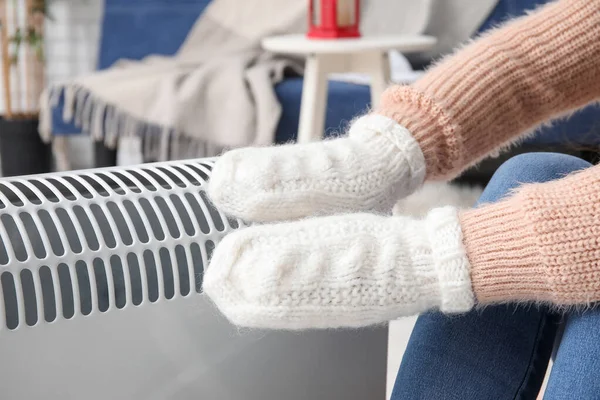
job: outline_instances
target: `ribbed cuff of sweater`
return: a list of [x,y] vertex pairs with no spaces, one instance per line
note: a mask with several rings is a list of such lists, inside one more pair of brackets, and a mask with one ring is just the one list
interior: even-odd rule
[[456,313],[467,312],[473,308],[475,301],[471,283],[469,262],[462,244],[462,233],[458,218],[458,211],[452,207],[444,207],[431,210],[426,219],[425,229],[431,244],[433,264],[438,277],[441,301],[440,310],[446,313]]
[[426,164],[427,176],[434,179],[443,179],[447,177],[450,171],[456,170],[465,161],[460,158],[465,152],[459,140],[457,129],[449,115],[431,98],[410,86],[394,86],[387,89],[381,100],[381,107],[375,112],[394,120],[409,131],[418,143],[425,159]]
[[482,304],[535,300],[542,301],[553,301],[552,293],[535,238],[532,224],[527,217],[520,199],[516,197],[501,202],[462,212],[460,216],[465,246],[471,266],[471,275],[473,290],[478,302]]

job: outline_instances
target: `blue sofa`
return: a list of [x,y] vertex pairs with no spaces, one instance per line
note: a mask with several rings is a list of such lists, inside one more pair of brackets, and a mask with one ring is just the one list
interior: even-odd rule
[[[119,0],[106,0],[98,67],[101,69],[109,67],[112,63],[121,58],[139,59],[149,54],[160,54],[169,55],[175,53],[196,19],[203,11],[210,0],[130,0],[126,2]],[[542,148],[568,147],[573,148],[589,147],[600,145],[600,108],[591,106],[575,114],[567,120],[558,122],[549,127],[541,128],[537,135],[527,141],[525,145]],[[339,82],[330,82],[328,102],[326,114],[326,135],[331,135],[342,130],[353,117],[367,109],[370,103],[369,89],[365,86]],[[281,143],[293,141],[297,134],[302,86],[302,78],[290,76],[274,88],[282,106],[283,111],[276,134],[276,142]],[[500,0],[497,7],[482,25],[479,31],[485,31],[510,16],[522,14],[526,10],[549,0]],[[59,105],[54,111],[54,131],[56,135],[80,133],[78,129],[71,125],[61,122],[62,109]]]

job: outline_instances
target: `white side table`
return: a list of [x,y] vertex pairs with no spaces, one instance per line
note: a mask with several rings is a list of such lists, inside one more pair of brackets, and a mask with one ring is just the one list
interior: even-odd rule
[[262,45],[264,49],[275,53],[302,55],[306,56],[306,65],[304,79],[298,135],[298,142],[306,142],[321,139],[323,134],[325,114],[327,100],[327,76],[332,73],[363,73],[371,76],[370,90],[373,107],[376,107],[381,94],[385,89],[390,80],[389,63],[387,53],[391,50],[397,50],[404,53],[430,50],[435,45],[436,41],[435,37],[421,35],[411,36],[379,36],[350,39],[320,40],[309,39],[304,35],[285,35],[263,39]]

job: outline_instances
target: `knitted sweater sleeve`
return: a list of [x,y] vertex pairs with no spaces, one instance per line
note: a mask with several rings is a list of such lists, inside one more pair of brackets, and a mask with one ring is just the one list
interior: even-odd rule
[[454,177],[466,168],[500,147],[505,145],[549,119],[566,114],[600,98],[600,0],[561,0],[549,4],[525,17],[517,19],[483,36],[429,70],[424,77],[411,86],[392,86],[384,93],[378,113],[390,117],[410,131],[420,145],[426,160],[428,179],[446,179]]
[[463,212],[460,216],[464,243],[471,266],[472,288],[479,303],[490,303],[520,301],[535,301],[552,303],[559,306],[578,305],[600,301],[600,166],[596,166],[556,181],[539,184],[524,185],[512,196],[502,201]]

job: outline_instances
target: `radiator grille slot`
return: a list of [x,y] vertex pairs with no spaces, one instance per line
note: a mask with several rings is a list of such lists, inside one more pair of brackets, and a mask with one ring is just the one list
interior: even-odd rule
[[126,295],[127,292],[123,267],[123,263],[120,257],[113,255],[110,259],[110,264],[114,288],[115,306],[119,309],[124,308],[127,302]]
[[82,246],[77,233],[75,226],[73,222],[69,216],[66,210],[62,208],[57,208],[56,212],[60,225],[64,230],[65,235],[69,244],[71,251],[77,254],[82,253]]
[[72,278],[71,277],[72,273],[74,277],[74,269],[70,270],[66,264],[62,263],[58,265],[58,274],[60,285],[60,302],[62,310],[62,314],[65,319],[69,319],[73,317],[75,313],[74,291]]
[[24,204],[20,198],[8,187],[4,184],[0,184],[0,192],[8,199],[10,203],[16,206],[21,206]]
[[39,277],[41,285],[42,295],[43,310],[44,318],[46,322],[52,322],[56,319],[57,313],[57,306],[55,298],[56,294],[54,287],[54,279],[51,272],[50,268],[46,266],[42,266],[39,270]]
[[[195,291],[200,293],[202,289],[202,279],[204,272],[204,264],[203,260],[204,260],[200,246],[196,243],[192,243],[191,247],[192,263],[194,267],[194,273]],[[209,259],[208,255],[206,259]]]
[[[129,272],[131,279],[131,288],[132,300],[133,304],[137,306],[141,304],[144,298],[147,297],[147,285],[145,280],[142,280],[142,277],[137,255],[133,253],[129,253],[127,257]],[[136,287],[139,290],[135,290]]]
[[131,245],[133,243],[133,239],[126,220],[120,210],[116,203],[112,202],[108,202],[107,206],[109,213],[116,225],[119,238],[120,238],[120,242],[127,246]]
[[190,272],[193,272],[193,270],[189,271],[185,266],[189,265],[186,253],[184,247],[181,245],[177,245],[175,249],[176,263],[177,267],[177,271],[179,279],[179,291],[182,296],[187,296],[190,292]]
[[12,216],[5,213],[0,216],[0,220],[8,237],[10,242],[10,246],[14,253],[17,260],[22,262],[26,261],[28,257],[27,252],[25,248],[27,242],[24,241],[18,228]]
[[33,251],[36,258],[41,259],[45,258],[47,254],[40,232],[31,214],[21,212],[19,216],[23,224],[25,231],[30,243],[32,244]]
[[242,222],[223,215],[211,205],[204,191],[212,165],[210,160],[147,164],[142,168],[115,168],[77,173],[44,175],[31,178],[16,178],[10,182],[0,180],[0,240],[0,330],[17,330],[27,326],[34,327],[42,323],[56,323],[72,319],[191,296],[201,292],[204,268],[218,241],[231,230],[243,226]]
[[52,178],[48,178],[47,181],[50,184],[55,188],[56,188],[63,198],[72,201],[76,200],[77,198],[73,192],[68,189],[65,185],[57,180]]
[[0,281],[2,289],[5,308],[6,326],[10,329],[16,329],[19,324],[19,317],[17,297],[17,291],[15,285],[15,281],[12,273],[8,272],[3,272],[0,276]]

